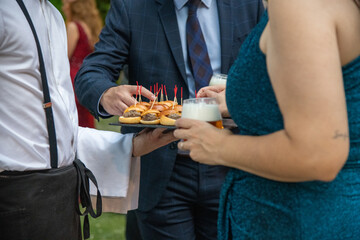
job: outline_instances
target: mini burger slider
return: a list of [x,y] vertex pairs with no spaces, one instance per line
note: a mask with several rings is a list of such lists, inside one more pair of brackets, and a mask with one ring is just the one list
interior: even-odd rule
[[164,105],[168,108],[173,107],[171,106],[178,104],[176,102],[168,100],[169,101],[162,101],[157,103],[160,104]]
[[172,108],[177,112],[180,113],[181,116],[182,110],[182,105],[176,105]]
[[151,109],[154,109],[159,111],[160,112],[164,111],[165,110],[169,107],[168,106],[164,104],[163,104],[156,103],[152,105]]
[[161,112],[155,109],[150,109],[146,111],[145,111],[141,114],[141,118],[140,123],[145,124],[159,124],[160,122],[159,115],[160,113]]
[[178,111],[174,109],[168,109],[170,110],[166,110],[162,112],[161,111],[160,124],[163,125],[171,126],[175,125],[175,121],[180,118],[181,118],[181,113]]
[[139,101],[138,105],[142,105],[147,107],[148,108],[152,105],[148,102],[142,102],[144,101],[140,102]]
[[140,123],[141,117],[141,113],[144,112],[144,109],[138,106],[129,106],[124,112],[123,116],[120,116],[119,119],[120,123],[132,124],[136,124]]

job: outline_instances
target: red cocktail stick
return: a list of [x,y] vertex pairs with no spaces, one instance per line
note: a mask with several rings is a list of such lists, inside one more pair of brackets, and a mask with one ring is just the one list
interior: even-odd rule
[[[160,90],[159,90],[156,95],[156,100],[158,97],[158,93],[159,95]],[[153,102],[150,109],[152,109],[155,102],[154,100]]]
[[143,101],[142,100],[141,95],[142,89],[142,85],[140,85],[139,92],[139,102]]
[[[158,82],[156,84],[156,92],[158,92],[159,91]],[[158,97],[156,100],[158,101]]]
[[176,85],[175,84],[174,91],[174,106],[175,104],[176,102],[177,104],[177,91],[178,89]]
[[164,89],[166,101],[168,101],[168,98],[166,90],[166,86],[164,84]]
[[183,87],[181,87],[181,104],[182,106],[183,98]]
[[136,95],[135,100],[135,104],[134,104],[136,107],[138,93],[139,92],[139,88],[138,81],[136,81],[137,85]]
[[156,84],[154,84],[153,88],[154,86],[154,95],[156,95]]
[[161,90],[160,99],[161,103],[164,99],[163,96],[163,84],[161,84],[161,89],[160,87]]

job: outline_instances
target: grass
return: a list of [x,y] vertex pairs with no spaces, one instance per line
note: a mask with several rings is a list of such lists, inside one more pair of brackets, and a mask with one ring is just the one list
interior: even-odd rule
[[112,213],[104,213],[98,218],[94,219],[90,217],[90,238],[88,239],[97,240],[125,240],[125,234],[126,216],[124,215]]
[[95,125],[97,129],[104,130],[119,132],[120,131],[120,127],[118,126],[113,126],[108,124],[118,122],[118,116],[113,116],[113,117],[105,119],[101,119],[100,117],[100,121],[96,121],[95,119]]
[[[98,218],[94,219],[89,216],[90,222],[90,239],[95,240],[126,240],[125,236],[126,216],[121,214],[109,213],[104,213]],[[117,122],[118,117],[114,115],[114,117],[106,119],[100,119],[99,123],[96,120],[96,127],[97,129],[113,131],[120,132],[120,126],[112,126],[108,124],[111,123]]]

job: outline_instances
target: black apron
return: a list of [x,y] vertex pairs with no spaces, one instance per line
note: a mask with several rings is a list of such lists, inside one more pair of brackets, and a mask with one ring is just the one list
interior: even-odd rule
[[[26,171],[5,171],[0,173],[0,240],[78,240],[82,239],[80,223],[80,215],[84,216],[83,234],[85,239],[90,237],[88,213],[95,218],[101,215],[101,196],[99,190],[97,190],[96,214],[92,206],[89,190],[89,179],[98,187],[95,178],[91,171],[78,159],[74,160],[73,164],[66,167],[58,168],[57,148],[55,128],[53,118],[51,102],[40,44],[33,24],[25,6],[21,0],[17,0],[18,3],[28,21],[34,36],[37,45],[43,89],[44,98],[44,102],[43,106],[45,110],[49,137],[51,169],[46,170]],[[83,213],[80,209],[79,202],[82,204]]]

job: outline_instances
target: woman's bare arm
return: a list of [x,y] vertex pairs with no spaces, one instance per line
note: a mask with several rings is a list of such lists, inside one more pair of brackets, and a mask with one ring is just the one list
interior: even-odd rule
[[210,164],[219,164],[237,168],[274,180],[294,182],[299,181],[318,180],[329,181],[335,178],[347,159],[349,148],[349,138],[346,105],[341,68],[341,62],[337,40],[337,33],[333,16],[329,14],[332,10],[328,8],[328,0],[270,0],[269,5],[269,24],[261,39],[261,48],[266,52],[269,76],[283,117],[285,129],[265,136],[254,137],[250,136],[235,136],[212,128],[206,124],[194,121],[195,126],[188,120],[179,120],[176,125],[185,129],[175,130],[175,136],[189,140],[180,144],[180,148],[192,150],[191,157],[198,161]]
[[76,47],[77,43],[79,39],[79,32],[77,27],[75,23],[73,22],[69,22],[71,23],[67,24],[67,30],[68,48],[68,56],[70,59]]

